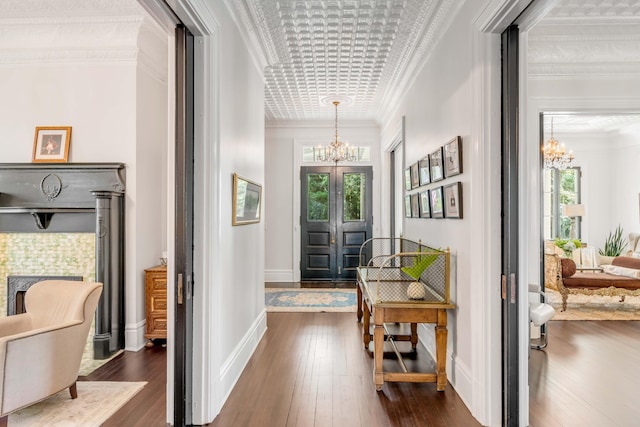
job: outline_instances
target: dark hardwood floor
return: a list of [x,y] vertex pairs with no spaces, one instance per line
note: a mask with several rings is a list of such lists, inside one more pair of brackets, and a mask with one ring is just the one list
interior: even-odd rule
[[550,321],[549,326],[549,344],[545,351],[531,350],[529,367],[530,385],[530,423],[531,427],[578,426],[640,426],[640,405],[637,398],[640,393],[640,321]]
[[[471,426],[478,425],[454,390],[449,386],[444,393],[437,392],[434,384],[386,383],[382,392],[376,392],[372,380],[372,359],[361,345],[361,325],[355,322],[354,313],[268,313],[268,330],[219,415],[210,426],[218,427],[265,426]],[[545,351],[530,350],[530,425],[534,427],[559,426],[639,426],[640,407],[637,403],[640,373],[640,321],[551,321],[549,327],[550,343]],[[148,385],[103,425],[108,426],[165,426],[166,350],[160,346],[134,353],[126,352],[82,380],[149,381]],[[433,360],[421,350],[415,359],[406,360],[409,366],[431,371]],[[384,362],[394,368],[398,362],[390,358]]]

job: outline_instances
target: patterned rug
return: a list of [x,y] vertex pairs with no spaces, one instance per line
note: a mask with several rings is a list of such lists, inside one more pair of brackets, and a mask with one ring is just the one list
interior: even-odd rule
[[147,382],[98,382],[78,381],[77,386],[78,396],[75,400],[70,398],[68,388],[40,402],[9,415],[8,423],[9,427],[38,427],[53,426],[76,427],[98,427],[141,390]]
[[265,291],[265,301],[267,312],[356,312],[356,289],[339,289],[305,288],[301,289],[281,288],[267,288]]
[[624,302],[620,302],[620,297],[580,295],[569,295],[567,302],[567,310],[562,313],[562,298],[559,292],[548,288],[546,291],[548,301],[554,308],[556,312],[552,320],[640,320],[640,297],[626,297]]

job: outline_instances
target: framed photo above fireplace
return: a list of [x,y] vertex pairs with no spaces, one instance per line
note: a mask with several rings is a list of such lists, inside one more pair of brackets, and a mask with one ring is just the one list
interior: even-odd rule
[[69,149],[71,136],[71,126],[60,126],[58,127],[36,127],[33,151],[32,162],[53,162],[64,163],[68,162]]

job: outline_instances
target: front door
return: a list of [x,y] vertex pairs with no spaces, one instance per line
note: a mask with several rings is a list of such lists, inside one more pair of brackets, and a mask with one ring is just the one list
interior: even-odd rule
[[301,280],[355,280],[355,270],[358,265],[360,245],[372,236],[372,170],[370,166],[364,167],[316,166],[318,167],[301,167]]

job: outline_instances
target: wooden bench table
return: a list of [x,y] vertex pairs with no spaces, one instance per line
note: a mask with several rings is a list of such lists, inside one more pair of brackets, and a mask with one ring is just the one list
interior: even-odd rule
[[[363,320],[363,343],[367,350],[373,337],[374,344],[374,368],[373,377],[376,390],[381,390],[384,382],[435,382],[438,391],[443,391],[447,384],[446,361],[447,335],[447,310],[454,309],[456,305],[444,302],[436,295],[427,294],[423,300],[410,300],[406,295],[410,281],[402,280],[383,281],[375,280],[368,280],[367,267],[359,267],[357,279],[358,283],[357,290],[358,306],[357,313],[358,321]],[[418,344],[417,323],[435,323],[436,363],[436,371],[431,373],[409,372],[394,342],[390,340],[402,368],[401,372],[384,372],[383,367],[384,346],[385,338],[385,324],[390,322],[407,323],[411,324],[411,331],[410,335],[396,337],[397,340],[411,340],[413,350]],[[373,317],[374,331],[372,336],[370,332],[370,321]]]

